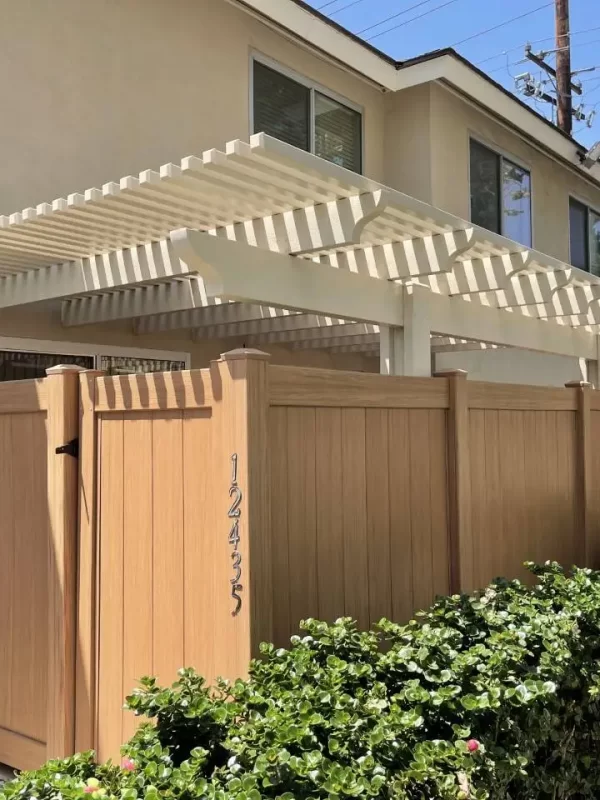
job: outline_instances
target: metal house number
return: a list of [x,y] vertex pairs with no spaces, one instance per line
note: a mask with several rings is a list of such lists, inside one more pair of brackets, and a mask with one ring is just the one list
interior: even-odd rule
[[243,586],[241,583],[242,567],[242,556],[238,549],[240,540],[239,527],[241,512],[242,492],[238,485],[238,478],[237,474],[238,466],[238,457],[236,453],[231,456],[232,474],[231,485],[229,491],[229,495],[232,501],[228,514],[228,518],[232,520],[232,523],[228,539],[229,543],[233,548],[231,555],[233,564],[234,576],[230,579],[231,587],[231,596],[234,600],[236,605],[232,612],[232,616],[237,616],[241,610],[242,604],[242,599],[240,594],[243,590]]

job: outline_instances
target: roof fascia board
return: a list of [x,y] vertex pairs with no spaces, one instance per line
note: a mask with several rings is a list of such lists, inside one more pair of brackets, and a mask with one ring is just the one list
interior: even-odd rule
[[360,73],[387,90],[394,91],[397,81],[397,71],[394,63],[385,60],[384,53],[380,55],[356,41],[349,35],[337,30],[306,9],[290,0],[228,0],[236,5],[244,7],[274,22],[291,33],[295,39],[300,39],[355,71]]

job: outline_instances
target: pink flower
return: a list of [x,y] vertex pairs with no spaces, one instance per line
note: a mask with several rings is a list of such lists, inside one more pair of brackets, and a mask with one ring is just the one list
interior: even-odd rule
[[479,750],[480,746],[480,745],[478,741],[474,739],[470,739],[467,743],[467,750],[471,753],[477,752]]
[[131,772],[136,769],[136,765],[134,760],[130,758],[126,757],[121,761],[121,766],[123,770]]
[[88,785],[84,787],[84,793],[90,793],[90,794],[94,793],[97,789],[97,787]]

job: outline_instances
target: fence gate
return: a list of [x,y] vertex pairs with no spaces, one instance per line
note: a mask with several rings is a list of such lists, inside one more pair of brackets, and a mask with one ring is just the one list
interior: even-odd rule
[[67,755],[73,747],[73,696],[75,584],[75,551],[77,508],[77,464],[75,458],[55,450],[76,436],[78,421],[78,367],[56,367],[49,370],[47,379],[0,383],[0,762],[22,769],[36,768],[49,757]]
[[[162,683],[171,683],[182,665],[194,665],[210,682],[220,675],[234,678],[246,672],[251,653],[251,603],[256,610],[256,599],[250,590],[249,518],[251,514],[249,475],[248,417],[256,418],[248,392],[247,370],[267,374],[265,361],[234,360],[214,363],[210,370],[102,377],[88,373],[82,378],[79,618],[80,655],[78,673],[76,749],[96,748],[100,759],[118,757],[120,745],[133,733],[137,721],[131,713],[122,711],[123,701],[143,675],[155,675]],[[255,571],[271,568],[264,558],[255,565]],[[92,703],[84,687],[91,686]],[[266,405],[261,412],[266,426]]]

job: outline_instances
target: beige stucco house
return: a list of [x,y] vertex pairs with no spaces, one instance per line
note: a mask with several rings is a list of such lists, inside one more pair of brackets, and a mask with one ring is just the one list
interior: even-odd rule
[[[477,335],[456,335],[457,326],[437,326],[434,307],[427,329],[427,360],[421,351],[418,375],[434,369],[461,368],[482,379],[556,384],[586,376],[586,362],[596,362],[596,274],[600,274],[600,166],[582,166],[583,149],[453,51],[441,51],[398,64],[297,0],[35,0],[3,1],[0,52],[6,78],[0,87],[2,172],[0,222],[0,380],[33,376],[53,363],[73,359],[111,371],[205,365],[219,353],[244,344],[270,351],[274,362],[378,371],[384,361],[382,320],[374,313],[351,314],[345,307],[317,308],[291,296],[289,310],[320,315],[319,325],[268,326],[269,314],[249,312],[252,307],[282,308],[271,295],[233,290],[223,298],[244,303],[248,312],[238,317],[218,316],[205,297],[190,316],[188,307],[145,300],[159,281],[139,278],[103,284],[70,284],[58,290],[53,255],[62,263],[78,264],[81,257],[102,258],[111,248],[105,231],[126,232],[135,219],[136,235],[114,240],[116,245],[143,246],[159,240],[163,229],[139,224],[157,203],[134,194],[158,177],[170,180],[185,156],[198,156],[208,186],[211,166],[219,165],[218,228],[282,212],[282,205],[252,202],[258,179],[265,197],[285,189],[271,164],[261,175],[244,165],[248,203],[227,203],[221,186],[239,187],[235,147],[219,160],[227,142],[247,142],[260,131],[356,174],[356,193],[389,188],[435,208],[436,213],[419,210],[420,217],[437,219],[437,236],[468,227],[445,216],[490,230],[492,245],[477,253],[461,248],[462,258],[482,260],[481,275],[506,255],[520,253],[522,267],[505,273],[513,283],[528,270],[550,282],[533,301],[499,302],[494,284],[444,294],[461,294],[472,305],[505,309],[502,329],[524,313],[528,323],[549,317],[538,307],[554,303],[550,321],[531,335],[471,328]],[[164,216],[164,230],[193,226],[183,210],[190,198],[182,188]],[[315,335],[327,310],[335,336]],[[561,289],[567,293],[570,306],[555,311]],[[26,270],[29,289],[36,281],[44,290],[20,291]],[[296,203],[288,191],[289,209],[308,206],[306,198]],[[129,303],[130,292],[145,292],[144,302]],[[286,253],[309,253],[312,248],[288,247]],[[327,173],[332,184],[341,180],[342,171]],[[300,160],[308,175],[317,162]],[[425,235],[419,225],[412,226],[414,237]],[[117,203],[124,213],[117,219],[112,210]],[[387,280],[403,286],[400,275]]]

